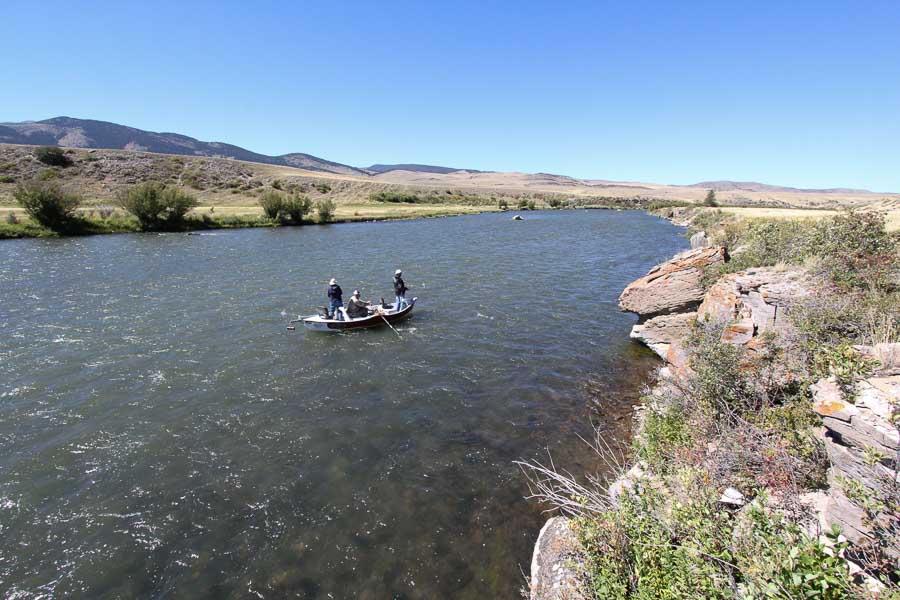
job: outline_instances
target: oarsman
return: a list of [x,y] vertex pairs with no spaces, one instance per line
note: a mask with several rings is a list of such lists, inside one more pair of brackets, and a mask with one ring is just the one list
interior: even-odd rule
[[352,319],[360,318],[369,316],[369,308],[371,302],[360,300],[360,291],[355,289],[348,303],[346,310],[347,315]]

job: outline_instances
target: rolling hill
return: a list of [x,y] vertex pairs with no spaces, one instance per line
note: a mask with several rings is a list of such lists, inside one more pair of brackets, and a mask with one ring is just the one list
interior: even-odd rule
[[302,153],[293,153],[277,156],[259,154],[234,145],[218,142],[204,142],[191,137],[175,133],[146,131],[109,122],[65,117],[58,117],[41,121],[13,123],[0,123],[0,143],[35,145],[52,145],[75,148],[132,150],[166,154],[228,158],[251,162],[300,168],[309,170],[348,175],[368,175],[364,170]]

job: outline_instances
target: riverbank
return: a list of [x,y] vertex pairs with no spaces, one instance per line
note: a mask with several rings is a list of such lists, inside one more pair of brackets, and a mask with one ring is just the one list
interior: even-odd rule
[[[900,594],[897,569],[900,526],[897,456],[900,445],[897,417],[900,400],[900,303],[897,290],[898,240],[878,214],[847,214],[806,221],[737,218],[727,212],[662,209],[661,215],[690,227],[693,249],[659,265],[624,289],[619,307],[640,317],[631,334],[665,360],[636,420],[632,459],[612,485],[589,478],[587,483],[538,462],[523,465],[532,480],[533,498],[563,513],[546,524],[535,547],[531,578],[531,598],[718,598],[747,597],[893,598]],[[608,453],[598,445],[598,460],[610,461]]]
[[[312,216],[300,226],[320,224],[431,218],[495,212],[499,210],[481,206],[435,204],[400,205],[383,205],[361,204],[359,205],[338,205],[333,217],[324,223]],[[186,232],[204,230],[267,227],[285,227],[294,225],[284,224],[266,218],[259,206],[238,206],[210,207],[196,207],[189,213],[177,230]],[[137,219],[120,211],[102,207],[88,207],[78,210],[79,227],[69,235],[90,235],[139,232],[141,228]],[[14,207],[0,207],[0,239],[58,237],[66,235],[41,226],[28,218],[24,210]]]

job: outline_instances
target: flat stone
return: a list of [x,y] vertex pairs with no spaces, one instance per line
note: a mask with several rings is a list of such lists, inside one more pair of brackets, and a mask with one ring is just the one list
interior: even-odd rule
[[809,387],[813,393],[813,410],[822,417],[829,417],[849,423],[854,415],[859,415],[859,409],[853,404],[844,400],[843,396],[839,387],[834,379],[831,378],[827,379],[823,379]]
[[719,500],[720,503],[736,506],[743,506],[746,502],[744,495],[740,491],[733,487],[728,487],[723,492]]

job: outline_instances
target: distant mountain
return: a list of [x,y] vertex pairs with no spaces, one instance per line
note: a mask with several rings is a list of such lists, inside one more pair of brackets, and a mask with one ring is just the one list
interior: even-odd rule
[[0,143],[39,145],[53,145],[78,148],[118,149],[159,153],[230,158],[245,161],[301,168],[310,170],[349,175],[369,175],[364,171],[354,167],[330,161],[306,154],[294,153],[278,156],[269,156],[253,152],[237,146],[218,142],[204,142],[181,134],[146,131],[109,122],[65,117],[59,117],[41,121],[14,123],[0,123]]
[[418,164],[374,164],[364,170],[376,173],[383,173],[398,170],[429,173],[446,174],[461,171],[465,171],[475,173],[481,173],[482,171],[471,169],[464,169]]
[[719,181],[709,181],[688,185],[683,187],[710,189],[717,191],[734,191],[769,192],[775,193],[780,192],[828,193],[872,193],[868,190],[845,188],[809,189],[797,188],[771,185],[755,182],[743,182],[724,180]]

